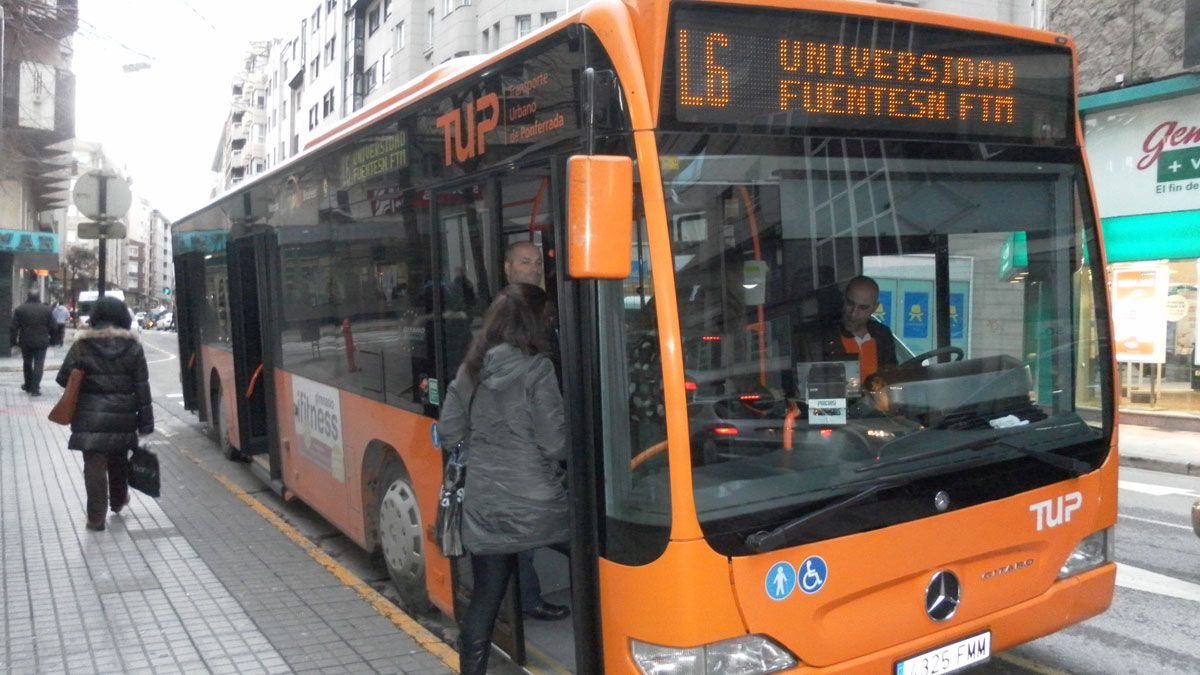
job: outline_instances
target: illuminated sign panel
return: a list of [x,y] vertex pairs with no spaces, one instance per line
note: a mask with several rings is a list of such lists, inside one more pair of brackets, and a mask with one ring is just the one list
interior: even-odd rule
[[864,17],[804,12],[781,12],[723,7],[681,7],[675,12],[673,28],[665,99],[676,120],[683,123],[752,125],[913,133],[1037,143],[1067,143],[1073,140],[1072,62],[1070,52],[1063,48],[967,32]]

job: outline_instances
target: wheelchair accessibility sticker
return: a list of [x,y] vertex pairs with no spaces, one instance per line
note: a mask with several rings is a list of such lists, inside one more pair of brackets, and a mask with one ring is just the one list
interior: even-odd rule
[[434,423],[431,427],[431,442],[434,448],[441,448],[439,431],[437,423]]
[[785,562],[778,562],[770,568],[766,576],[766,592],[773,600],[780,601],[790,596],[796,585],[796,572],[790,564]]
[[827,579],[827,565],[821,557],[813,555],[806,559],[796,571],[800,588],[805,594],[813,594],[821,590]]

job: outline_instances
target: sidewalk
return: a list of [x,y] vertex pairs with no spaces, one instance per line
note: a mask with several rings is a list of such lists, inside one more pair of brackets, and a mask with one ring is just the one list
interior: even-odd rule
[[150,439],[162,465],[163,496],[157,501],[135,492],[127,511],[109,517],[106,532],[84,530],[82,454],[66,449],[68,430],[45,420],[59,392],[48,357],[44,396],[35,400],[20,391],[20,359],[0,359],[0,572],[4,576],[0,617],[0,672],[144,673],[322,673],[326,672],[447,673],[454,652],[405,616],[337,577],[304,547],[277,529],[188,455],[209,442],[193,428],[159,409],[159,431]]

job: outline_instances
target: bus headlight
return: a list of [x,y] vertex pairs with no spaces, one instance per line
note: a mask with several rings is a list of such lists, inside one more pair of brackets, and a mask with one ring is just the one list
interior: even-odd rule
[[631,639],[632,657],[644,675],[703,675],[713,673],[733,675],[748,675],[774,672],[796,666],[796,659],[782,647],[768,638],[758,635],[749,635],[690,648],[676,648],[656,645]]
[[1071,553],[1062,566],[1057,578],[1061,580],[1098,567],[1114,560],[1114,544],[1113,529],[1109,528],[1094,533],[1084,538]]

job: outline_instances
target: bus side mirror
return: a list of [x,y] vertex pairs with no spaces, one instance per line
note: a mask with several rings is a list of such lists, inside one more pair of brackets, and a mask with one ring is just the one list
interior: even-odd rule
[[568,193],[568,273],[573,279],[625,279],[630,275],[633,225],[633,163],[631,158],[623,156],[576,155],[569,158],[567,169]]

